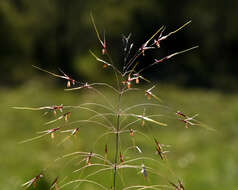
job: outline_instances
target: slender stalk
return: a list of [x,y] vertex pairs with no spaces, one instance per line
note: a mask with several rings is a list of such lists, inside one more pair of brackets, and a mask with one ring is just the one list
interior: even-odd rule
[[[115,155],[114,164],[113,179],[113,190],[115,190],[116,186],[116,181],[117,165],[118,158],[119,148],[119,138],[120,122],[120,117],[121,101],[122,93],[119,93],[118,101],[117,112],[116,127],[115,145]],[[121,92],[121,89],[120,90]]]

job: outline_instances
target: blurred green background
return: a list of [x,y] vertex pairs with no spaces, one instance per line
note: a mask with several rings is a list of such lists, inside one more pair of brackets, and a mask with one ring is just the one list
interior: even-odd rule
[[[23,0],[4,0],[0,2],[1,46],[0,52],[2,85],[8,85],[26,81],[36,75],[31,66],[32,64],[51,69],[59,67],[68,72],[79,75],[83,78],[89,79],[96,70],[96,66],[92,66],[94,61],[88,53],[89,49],[97,49],[100,45],[97,39],[90,20],[90,12],[92,12],[102,35],[105,30],[108,45],[113,55],[115,62],[119,64],[121,60],[121,34],[127,35],[132,32],[132,40],[137,48],[141,46],[155,31],[163,25],[167,27],[166,33],[170,32],[182,25],[187,21],[192,20],[192,24],[183,30],[172,36],[162,44],[161,50],[154,53],[154,57],[158,58],[180,50],[199,45],[199,49],[185,56],[181,56],[170,61],[166,68],[162,67],[154,73],[149,73],[150,76],[154,76],[157,80],[176,83],[189,86],[198,86],[223,89],[236,89],[237,73],[238,69],[237,64],[237,58],[233,54],[237,51],[238,31],[238,25],[236,19],[238,16],[237,10],[238,6],[238,2],[233,0],[229,1],[223,1],[219,0],[190,2],[186,1],[172,1],[144,0],[136,1],[120,0],[87,1],[73,0],[69,1],[65,0],[43,0],[39,1]],[[147,62],[153,61],[148,58]]]
[[[163,171],[165,176],[174,181],[181,178],[185,185],[185,189],[203,190],[227,189],[232,190],[237,188],[238,165],[237,167],[238,154],[236,148],[238,144],[237,137],[238,106],[237,85],[237,50],[238,32],[237,13],[238,1],[174,1],[142,0],[138,1],[122,0],[87,1],[77,0],[43,0],[39,1],[25,0],[1,0],[0,5],[0,39],[1,43],[0,52],[0,92],[2,109],[0,111],[1,124],[0,131],[1,144],[0,149],[1,157],[0,184],[2,189],[21,189],[20,185],[32,178],[50,164],[50,169],[38,188],[46,190],[57,175],[62,181],[65,176],[78,177],[70,172],[80,165],[71,164],[66,161],[53,164],[49,162],[61,155],[82,149],[89,151],[93,150],[92,143],[100,131],[96,130],[91,126],[85,126],[91,130],[82,129],[77,139],[68,141],[62,146],[57,145],[65,137],[61,136],[53,141],[48,137],[25,144],[17,144],[21,141],[36,136],[36,132],[47,129],[43,124],[54,117],[47,116],[42,118],[42,112],[34,112],[10,109],[14,106],[36,107],[48,105],[77,105],[83,102],[98,101],[96,94],[88,91],[70,93],[62,91],[63,82],[36,70],[30,65],[36,65],[56,73],[58,67],[80,80],[92,82],[109,81],[113,79],[89,53],[89,48],[99,55],[101,48],[90,20],[90,12],[94,15],[95,21],[101,34],[105,31],[108,47],[116,64],[120,64],[122,57],[121,35],[132,33],[132,41],[137,49],[162,25],[166,26],[165,34],[174,30],[191,19],[193,23],[161,43],[161,48],[139,61],[143,63],[151,63],[154,58],[160,58],[177,51],[199,45],[199,49],[171,59],[165,64],[150,70],[143,74],[148,78],[159,83],[159,90],[154,92],[162,98],[164,103],[175,110],[183,110],[191,115],[199,113],[199,119],[215,129],[215,133],[201,128],[185,129],[182,123],[176,121],[172,111],[160,110],[151,110],[147,112],[159,112],[173,118],[168,120],[169,127],[165,129],[153,128],[147,131],[149,136],[153,139],[154,134],[165,144],[170,144],[169,164],[176,175]],[[136,142],[141,143],[145,149],[154,151],[154,146],[140,136],[136,136]],[[123,102],[124,106],[132,104],[135,100],[146,102],[143,92],[137,100],[133,97]],[[138,169],[133,176],[132,181],[139,180],[146,184]],[[82,116],[80,110],[72,115],[72,120],[88,117],[87,113]],[[163,178],[155,179],[151,178],[151,182],[158,180],[162,184],[168,184]],[[106,94],[110,101],[115,101],[108,90]],[[105,142],[96,144],[102,151]],[[94,189],[91,185],[82,189]]]

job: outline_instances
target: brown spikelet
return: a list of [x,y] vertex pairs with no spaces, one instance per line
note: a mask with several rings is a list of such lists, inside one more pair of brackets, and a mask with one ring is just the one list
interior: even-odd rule
[[53,110],[53,113],[55,117],[56,115],[56,110]]
[[145,56],[145,51],[146,50],[142,49],[142,55]]
[[144,120],[144,118],[141,123],[142,128],[143,127],[145,123]]
[[51,139],[55,139],[53,138],[55,137],[53,132],[49,135],[51,135]]
[[128,81],[127,84],[128,89],[131,88],[131,82]]
[[64,116],[65,121],[68,121],[70,114],[70,112],[67,112]]
[[154,42],[158,49],[159,47],[160,49],[160,45],[159,40],[155,40],[155,42]]
[[105,145],[105,148],[104,151],[106,155],[108,152],[108,147],[106,143]]
[[120,153],[120,162],[123,163],[124,162],[123,157],[121,151]]
[[71,83],[68,79],[67,84],[67,88],[71,87]]
[[151,94],[147,92],[146,92],[145,96],[146,95],[148,100],[152,99],[151,98]]
[[88,157],[86,159],[86,163],[87,165],[91,165],[91,162],[90,161],[92,156],[92,152],[91,151],[88,155]]
[[134,133],[133,129],[130,129],[129,132],[130,136],[133,136],[134,134]]
[[102,50],[102,55],[105,55],[106,53],[106,49],[104,47]]

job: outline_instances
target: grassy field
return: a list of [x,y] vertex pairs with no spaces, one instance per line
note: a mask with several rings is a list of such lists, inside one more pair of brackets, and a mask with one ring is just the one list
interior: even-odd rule
[[[163,101],[164,107],[146,108],[146,114],[162,114],[154,119],[167,123],[168,127],[156,126],[146,122],[143,128],[138,121],[131,127],[147,134],[147,138],[135,132],[133,139],[128,134],[122,135],[120,148],[123,152],[128,146],[138,145],[143,151],[145,155],[154,158],[157,162],[143,161],[148,166],[158,169],[159,175],[148,174],[148,179],[144,179],[139,169],[124,169],[120,171],[120,184],[152,184],[156,183],[168,185],[168,180],[176,182],[178,178],[182,180],[186,189],[199,190],[236,190],[238,185],[237,179],[238,173],[238,153],[237,149],[238,143],[237,137],[238,131],[238,95],[227,94],[205,90],[181,89],[170,86],[159,86],[156,92]],[[53,140],[48,135],[30,142],[19,144],[23,140],[38,136],[37,132],[61,125],[61,121],[49,126],[43,124],[55,118],[51,112],[43,117],[43,111],[15,110],[10,107],[17,106],[37,107],[49,105],[79,105],[85,102],[94,102],[106,104],[105,100],[115,105],[115,98],[108,90],[105,94],[106,100],[97,94],[88,90],[68,92],[56,88],[44,81],[39,82],[33,81],[15,89],[0,89],[1,109],[0,113],[1,119],[0,135],[1,143],[0,150],[1,154],[0,159],[1,166],[0,175],[0,183],[1,189],[7,190],[22,189],[21,185],[43,170],[44,176],[36,189],[47,189],[57,175],[63,184],[71,179],[77,179],[94,171],[89,168],[81,172],[71,173],[80,167],[79,157],[71,157],[54,161],[59,157],[75,151],[99,152],[103,154],[105,144],[108,144],[108,159],[112,158],[114,145],[112,135],[98,139],[106,130],[94,124],[82,123],[77,124],[73,127],[80,127],[79,133],[76,138],[64,139],[68,135],[64,133],[56,134]],[[175,113],[178,109],[191,116],[199,112],[198,120],[206,124],[205,128],[194,126],[186,129],[183,123],[177,120]],[[122,109],[134,104],[149,102],[142,91],[129,94],[122,102]],[[167,157],[169,161],[161,161],[159,157],[155,152],[153,137],[158,138],[161,143],[170,145]],[[93,113],[80,109],[72,109],[69,122],[89,118]],[[111,171],[103,173],[106,176],[96,175],[92,179],[103,182],[109,188],[111,184]],[[125,161],[138,154],[130,150],[123,155]],[[77,189],[100,189],[92,185],[86,184]],[[139,114],[145,109],[141,107],[132,111]],[[72,189],[71,185],[62,189]],[[102,108],[96,111],[106,112]],[[96,109],[95,105],[88,108]],[[164,187],[160,189],[172,189]],[[96,160],[92,159],[92,163]]]

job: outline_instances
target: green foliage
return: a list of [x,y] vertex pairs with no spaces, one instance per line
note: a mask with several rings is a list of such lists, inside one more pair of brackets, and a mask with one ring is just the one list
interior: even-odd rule
[[[207,131],[201,128],[193,128],[185,129],[183,123],[169,119],[169,126],[159,131],[154,127],[147,131],[149,136],[153,137],[155,135],[160,138],[160,141],[166,144],[170,144],[168,156],[171,167],[176,174],[182,178],[186,189],[200,190],[201,186],[205,190],[211,190],[224,189],[235,190],[238,184],[236,179],[238,170],[236,162],[238,155],[236,149],[238,145],[236,140],[237,126],[238,101],[236,95],[229,95],[211,91],[209,92],[202,90],[185,90],[172,87],[166,87],[160,86],[159,91],[155,91],[163,100],[179,110],[183,110],[187,113],[200,113],[200,119],[205,120],[209,126],[216,128],[216,132]],[[53,103],[57,105],[63,102],[67,105],[77,105],[82,103],[89,98],[93,101],[98,99],[95,93],[82,92],[78,94],[72,93],[65,93],[60,90],[55,88],[48,81],[32,82],[22,87],[14,90],[7,90],[1,89],[2,110],[0,111],[1,119],[0,137],[2,146],[0,147],[2,168],[0,173],[1,185],[2,188],[8,190],[20,189],[20,186],[44,168],[51,164],[52,159],[68,153],[72,152],[72,143],[76,144],[75,151],[82,149],[90,149],[93,144],[84,142],[93,142],[98,136],[98,130],[89,125],[85,125],[80,131],[76,139],[72,139],[58,146],[61,136],[57,134],[53,142],[49,136],[39,140],[23,144],[17,144],[22,140],[34,136],[36,131],[42,131],[44,128],[43,124],[49,120],[48,116],[39,117],[40,112],[22,111],[11,109],[12,106],[34,106],[36,107]],[[64,160],[63,162],[54,162],[53,167],[42,180],[46,180],[49,186],[55,178],[55,172],[62,181],[67,174],[72,177],[76,176],[70,172],[78,168],[77,164],[73,166]],[[143,149],[148,150],[154,150],[154,145],[145,140],[143,136],[137,135],[137,142],[143,144]],[[124,104],[132,104],[135,99],[132,95],[128,100],[124,100]],[[99,141],[97,146],[101,148],[103,153],[104,141]],[[81,189],[93,189],[95,186],[88,184]],[[135,174],[132,183],[136,181],[140,174]],[[136,101],[143,101],[144,97],[138,97]],[[109,91],[106,96],[112,97]],[[160,171],[164,169],[159,165],[158,166]],[[87,115],[82,115],[79,117],[87,117]],[[157,182],[159,179],[152,179]],[[139,123],[137,127],[141,127]],[[133,143],[129,141],[127,143]]]

